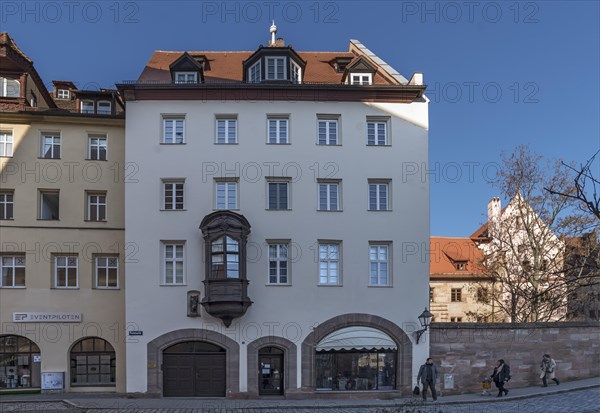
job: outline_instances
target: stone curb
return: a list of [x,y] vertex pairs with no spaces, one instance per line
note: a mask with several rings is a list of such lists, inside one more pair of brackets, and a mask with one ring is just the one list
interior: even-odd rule
[[[443,397],[436,402],[422,402],[416,398],[405,398],[403,403],[377,404],[347,404],[325,405],[301,405],[234,407],[230,408],[226,407],[221,407],[216,409],[254,411],[275,409],[280,410],[303,409],[312,409],[317,408],[320,410],[327,409],[350,408],[394,408],[410,406],[435,406],[490,403],[497,403],[558,394],[595,388],[599,388],[600,384],[592,384],[574,388],[558,389],[524,395],[507,396],[499,398],[482,396],[481,399],[442,401]],[[61,399],[52,399],[48,400],[16,400],[4,401],[0,400],[0,404],[17,403],[39,404],[50,403],[62,403],[74,408],[86,411],[94,411],[115,410],[115,407],[88,407],[80,405],[73,401]],[[149,408],[137,408],[142,410],[159,411],[171,408],[157,407],[158,408],[151,407]],[[193,410],[197,408],[175,408],[178,410]]]

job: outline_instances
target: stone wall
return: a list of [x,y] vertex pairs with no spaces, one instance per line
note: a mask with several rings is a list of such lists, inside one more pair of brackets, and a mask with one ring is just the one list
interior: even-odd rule
[[[446,394],[481,392],[481,382],[483,377],[491,374],[497,360],[502,358],[511,368],[512,378],[507,388],[541,385],[539,366],[544,352],[549,354],[557,361],[556,377],[562,381],[566,381],[600,376],[600,323],[560,322],[562,323],[524,323],[520,324],[478,323],[432,323],[429,334],[430,353],[436,364],[441,367],[439,388]],[[449,388],[448,378],[453,379],[453,388]]]

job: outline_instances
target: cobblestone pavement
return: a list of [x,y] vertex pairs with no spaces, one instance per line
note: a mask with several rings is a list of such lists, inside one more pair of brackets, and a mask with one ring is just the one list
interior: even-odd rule
[[277,405],[265,406],[253,405],[248,401],[237,406],[224,407],[217,401],[208,400],[200,402],[193,408],[183,406],[183,400],[171,399],[167,404],[163,398],[156,402],[161,407],[149,407],[153,401],[147,400],[143,407],[134,401],[124,399],[115,401],[110,407],[102,403],[87,402],[85,407],[60,401],[0,403],[0,413],[32,412],[47,413],[277,413],[281,412],[288,413],[539,413],[600,413],[600,387],[584,390],[576,390],[564,393],[535,396],[523,399],[508,399],[497,400],[493,398],[475,403],[445,403],[440,401],[423,403],[416,400],[401,401],[401,405],[392,406],[392,402],[386,406],[368,407],[368,400],[361,405],[352,407],[319,405],[319,401],[313,401],[314,404],[307,403],[303,406]]

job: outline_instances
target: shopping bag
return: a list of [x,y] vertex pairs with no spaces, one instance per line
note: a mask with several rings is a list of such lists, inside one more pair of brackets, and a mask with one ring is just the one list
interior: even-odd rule
[[420,388],[417,384],[414,388],[413,393],[414,395],[418,396],[420,393]]

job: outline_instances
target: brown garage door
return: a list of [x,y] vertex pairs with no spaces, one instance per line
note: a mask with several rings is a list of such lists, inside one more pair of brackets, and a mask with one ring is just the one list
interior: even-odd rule
[[168,397],[224,397],[226,390],[226,354],[224,349],[209,343],[199,342],[186,342],[177,344],[166,349],[163,353],[163,396]]

